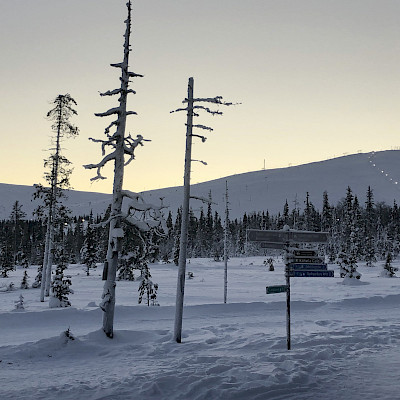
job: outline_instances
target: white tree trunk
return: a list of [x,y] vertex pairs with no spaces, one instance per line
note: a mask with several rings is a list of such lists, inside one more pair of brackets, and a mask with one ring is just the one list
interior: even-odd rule
[[103,330],[108,337],[113,338],[113,327],[115,303],[116,274],[118,266],[119,253],[122,245],[122,237],[116,234],[117,230],[121,227],[121,213],[123,196],[122,192],[124,172],[124,141],[126,124],[127,108],[127,97],[129,82],[128,61],[129,63],[129,43],[131,28],[131,5],[129,1],[128,6],[128,18],[126,21],[126,27],[124,49],[124,61],[120,66],[122,71],[121,84],[121,94],[119,99],[120,105],[118,108],[118,121],[117,130],[115,134],[116,141],[115,154],[113,193],[113,199],[110,226],[107,256],[108,265],[107,278],[104,285],[103,293],[102,308],[104,312],[103,319]]

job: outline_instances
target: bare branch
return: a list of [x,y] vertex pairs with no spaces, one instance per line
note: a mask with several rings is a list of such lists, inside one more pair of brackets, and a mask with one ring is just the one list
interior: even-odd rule
[[122,62],[120,63],[114,63],[110,64],[110,66],[118,68],[122,68],[124,65],[124,63]]
[[203,136],[195,134],[190,135],[193,137],[197,137],[201,139],[203,143],[205,142],[207,138]]
[[139,74],[132,72],[128,72],[128,76],[131,77],[144,77],[144,75]]
[[190,196],[191,199],[194,199],[202,201],[203,203],[210,204],[218,205],[219,204],[212,201],[209,199],[203,197],[195,196]]
[[210,109],[210,108],[199,105],[196,105],[192,108],[196,109],[200,109],[204,110],[209,113],[213,115],[222,115],[224,114],[220,111],[215,111]]
[[193,127],[202,129],[204,130],[213,131],[213,128],[209,127],[199,124],[195,125],[192,125]]
[[179,108],[181,109],[177,109],[169,112],[171,113],[183,111],[187,111],[189,109],[187,108]]
[[[122,93],[122,89],[120,87],[119,89],[115,89],[110,91],[111,90],[101,93],[103,92],[99,92],[100,96],[109,96],[116,95]],[[127,94],[129,93],[136,94],[136,92],[134,90],[130,89],[128,91],[127,89]]]

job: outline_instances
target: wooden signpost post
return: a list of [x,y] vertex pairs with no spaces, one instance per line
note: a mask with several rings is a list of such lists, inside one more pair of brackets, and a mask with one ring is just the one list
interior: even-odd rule
[[317,251],[313,249],[300,249],[292,246],[296,243],[324,243],[328,241],[328,233],[324,232],[302,231],[286,229],[280,230],[259,230],[249,229],[247,232],[247,241],[260,243],[262,248],[285,249],[285,271],[286,285],[274,286],[266,286],[266,294],[286,293],[286,320],[287,342],[287,350],[291,349],[290,299],[290,277],[333,277],[335,272],[327,270],[327,266],[322,258],[317,256]]

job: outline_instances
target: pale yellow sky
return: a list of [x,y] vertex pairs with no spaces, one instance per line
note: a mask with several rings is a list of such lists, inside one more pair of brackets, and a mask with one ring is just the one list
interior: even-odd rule
[[[202,117],[195,121],[215,128],[204,145],[196,141],[193,148],[193,158],[206,161],[209,165],[193,164],[192,181],[196,182],[263,168],[264,160],[268,169],[330,158],[348,153],[395,148],[400,145],[399,125],[400,87],[400,2],[396,0],[204,0],[137,0],[133,2],[132,70],[146,76],[133,84],[138,94],[130,97],[130,108],[139,114],[129,119],[128,131],[152,140],[136,152],[136,160],[127,167],[124,187],[129,190],[140,191],[182,184],[185,137],[185,115],[168,113],[179,106],[187,91],[187,80],[192,75],[195,79],[195,95],[199,97],[221,95],[228,100],[242,102],[240,106],[227,108],[223,117]],[[73,121],[81,130],[78,139],[65,141],[65,154],[73,163],[75,169],[71,179],[74,189],[107,192],[112,191],[112,167],[105,171],[108,180],[93,184],[89,180],[93,173],[82,168],[83,164],[99,162],[101,155],[99,145],[89,142],[88,137],[103,138],[108,119],[96,118],[93,114],[115,106],[116,99],[102,99],[97,93],[118,87],[118,71],[108,65],[122,60],[122,38],[126,9],[124,0],[0,0],[0,35],[1,61],[0,68],[2,145],[0,153],[0,182],[29,185],[43,181],[43,159],[49,146],[50,124],[45,118],[52,99],[60,93],[69,93],[75,98],[79,115]]]

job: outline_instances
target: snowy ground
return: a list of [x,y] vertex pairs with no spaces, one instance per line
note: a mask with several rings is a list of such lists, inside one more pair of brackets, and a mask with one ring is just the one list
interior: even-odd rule
[[[81,266],[70,267],[75,294],[70,296],[72,307],[64,309],[49,309],[47,303],[39,303],[39,290],[35,289],[0,292],[0,368],[1,372],[0,399],[45,399],[70,400],[175,399],[353,399],[399,399],[400,335],[400,279],[378,277],[381,270],[380,263],[374,268],[360,267],[363,284],[353,286],[343,285],[341,278],[292,278],[292,351],[286,351],[285,293],[265,295],[265,285],[285,284],[283,263],[279,262],[272,273],[262,264],[264,257],[232,259],[229,264],[228,304],[223,304],[223,264],[204,259],[191,261],[186,270],[193,272],[194,278],[186,281],[183,341],[180,345],[172,341],[177,270],[173,264],[151,266],[154,281],[159,283],[159,307],[137,306],[137,282],[118,282],[114,340],[109,340],[100,330],[102,313],[92,302],[98,303],[102,292],[101,270],[86,278]],[[17,270],[5,279],[0,279],[0,286],[13,281],[18,288],[23,270]],[[22,292],[27,310],[20,312],[13,311],[15,302]],[[69,327],[75,338],[72,342],[61,334]],[[31,283],[36,273],[36,267],[28,270]]]

